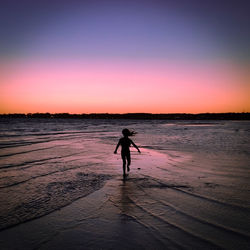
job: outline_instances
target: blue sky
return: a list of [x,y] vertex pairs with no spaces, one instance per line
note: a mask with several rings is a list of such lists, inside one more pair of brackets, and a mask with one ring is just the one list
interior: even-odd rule
[[250,7],[249,1],[144,1],[33,1],[1,1],[1,54],[9,56],[27,55],[34,56],[71,56],[108,57],[163,58],[167,57],[188,59],[195,58],[209,58],[224,57],[244,62],[249,61],[250,55],[249,49],[250,39],[249,19]]

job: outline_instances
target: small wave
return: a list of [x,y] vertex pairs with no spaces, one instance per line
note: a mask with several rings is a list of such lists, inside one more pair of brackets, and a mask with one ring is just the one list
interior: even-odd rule
[[26,165],[42,163],[43,162],[50,161],[52,160],[65,158],[81,154],[85,151],[81,151],[73,154],[68,154],[68,155],[52,157],[38,160],[29,161],[23,162],[19,164],[13,164],[1,166],[0,169],[12,168],[26,166]]
[[[37,175],[38,176],[33,176],[24,180],[12,183],[11,183],[4,185],[0,186],[1,189],[7,188],[15,186],[22,184],[23,184],[32,180],[43,177],[52,175],[56,173],[60,173],[73,170],[77,169],[82,168],[82,164],[81,166],[78,166],[65,169],[61,169],[54,171],[43,174]],[[78,160],[77,159],[75,160],[70,160],[71,164],[74,161]],[[89,163],[88,166],[94,165]]]
[[37,138],[33,140],[14,141],[12,142],[4,143],[0,143],[0,149],[16,147],[26,146],[38,144],[43,143],[45,143],[57,141],[66,141],[68,139],[75,139],[82,138],[79,136],[73,136],[75,137],[69,136],[61,136],[63,137],[58,137],[52,138],[48,137],[44,138]]
[[57,145],[59,146],[55,146],[42,148],[30,150],[19,152],[18,152],[7,154],[0,155],[0,157],[8,157],[16,155],[21,154],[31,153],[32,152],[45,150],[55,148],[61,147],[63,145]]
[[[69,179],[65,175],[61,175],[60,180],[54,181],[47,183],[41,183],[36,191],[40,193],[33,193],[33,197],[32,196],[26,200],[20,200],[18,205],[11,207],[6,208],[0,218],[0,231],[37,218],[41,217],[61,208],[66,206],[79,199],[103,187],[104,183],[112,177],[108,175],[100,175],[92,173],[87,173],[79,172],[74,175],[73,179],[71,175]],[[33,192],[36,190],[33,187]]]
[[[89,130],[87,131],[71,131],[49,132],[39,133],[36,131],[35,131],[31,133],[13,134],[13,131],[8,133],[1,134],[0,137],[0,138],[4,138],[21,137],[36,137],[49,136],[66,135],[70,135],[68,136],[83,134],[97,133],[106,132],[102,130]],[[24,131],[19,131],[22,132]]]
[[191,192],[186,191],[188,190],[184,190],[177,188],[175,188],[177,191],[182,192],[188,195],[192,196],[209,201],[226,207],[231,207],[235,209],[244,210],[249,211],[247,210],[250,208],[246,207],[236,204],[230,203],[223,201],[222,201],[212,198],[206,196]]
[[[161,234],[159,227],[162,229],[164,228],[167,231],[177,231],[176,234],[181,235],[183,242],[185,238],[189,238],[188,242],[194,242],[194,245],[191,243],[193,246],[197,244],[200,246],[200,245],[205,244],[205,246],[211,249],[219,249],[219,246],[213,242],[205,238],[194,232],[190,232],[190,231],[183,227],[178,225],[177,223],[171,222],[164,217],[160,215],[158,215],[145,207],[141,205],[130,197],[126,198],[131,201],[129,202],[132,204],[137,208],[141,210],[145,215],[145,212],[148,216],[153,217],[153,220],[149,219],[150,223],[150,227],[154,227],[158,232],[158,234]],[[167,238],[166,235],[168,233],[164,232],[166,233],[161,237],[169,239],[172,243],[174,243],[179,247],[186,247],[186,245],[181,242],[177,241],[177,240],[172,234],[172,238],[169,233]],[[144,214],[143,218],[137,218],[138,221],[143,221],[145,216]],[[155,223],[158,226],[154,226]],[[154,221],[156,220],[157,222]]]
[[[189,213],[185,212],[181,209],[176,206],[165,200],[161,200],[157,199],[152,195],[148,193],[146,193],[146,191],[144,188],[143,192],[147,194],[153,201],[154,200],[158,203],[160,203],[168,208],[172,209],[173,213],[175,213],[177,212],[182,215],[193,220],[198,222],[202,224],[206,224],[207,226],[215,228],[226,232],[234,235],[235,237],[235,234],[242,238],[243,238],[246,240],[250,239],[250,234],[248,234],[242,231],[228,227],[225,226],[216,222],[212,222],[207,219],[207,217],[205,221],[203,218],[199,217],[196,214],[195,216]],[[165,185],[169,188],[180,188],[183,186],[179,185]],[[141,185],[137,188],[143,188],[143,185]],[[149,187],[155,188],[155,186],[151,186]]]

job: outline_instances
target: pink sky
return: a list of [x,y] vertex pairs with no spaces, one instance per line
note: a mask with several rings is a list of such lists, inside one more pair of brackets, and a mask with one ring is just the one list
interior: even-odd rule
[[90,61],[86,62],[78,61],[54,61],[48,62],[44,61],[36,62],[29,61],[6,64],[1,77],[0,94],[0,113],[15,113],[46,112],[55,113],[59,112],[78,113],[101,113],[105,112],[112,113],[142,112],[161,113],[176,113],[229,112],[250,112],[250,100],[249,73],[240,67],[227,62],[199,63],[177,63],[165,61],[149,61],[129,63],[125,61],[113,61]]

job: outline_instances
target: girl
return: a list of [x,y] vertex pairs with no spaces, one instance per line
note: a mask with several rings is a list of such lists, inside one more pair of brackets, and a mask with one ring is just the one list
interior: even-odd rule
[[126,174],[126,162],[127,164],[127,172],[131,171],[130,170],[129,165],[130,167],[131,161],[130,152],[129,148],[131,144],[137,149],[139,153],[141,153],[139,149],[134,143],[131,139],[127,138],[130,136],[132,136],[136,134],[134,131],[130,131],[127,129],[123,129],[122,131],[123,137],[119,141],[114,152],[114,154],[116,154],[119,147],[121,144],[121,155],[123,162],[123,175],[125,178]]

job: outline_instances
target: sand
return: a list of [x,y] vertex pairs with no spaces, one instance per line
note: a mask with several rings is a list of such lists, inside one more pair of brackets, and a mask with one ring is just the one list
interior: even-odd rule
[[[184,154],[180,155],[176,152],[171,152],[168,156],[145,148],[142,157],[134,155],[135,160],[128,177],[124,180],[121,174],[116,174],[109,178],[105,179],[105,186],[100,185],[98,190],[94,190],[90,193],[74,202],[44,216],[18,225],[1,232],[1,238],[0,245],[1,249],[247,249],[249,243],[250,235],[247,231],[249,215],[249,207],[239,206],[232,201],[224,200],[219,196],[221,187],[209,181],[198,173],[189,179],[181,178],[185,173],[182,168],[186,164],[190,164],[198,161],[194,155]],[[118,164],[116,155],[109,164]],[[199,164],[205,164],[204,159],[199,158]],[[170,162],[175,159],[175,165],[171,166]]]
[[[197,121],[183,122],[152,121],[72,120],[46,120],[28,121],[16,120],[0,123],[2,133],[0,140],[0,249],[118,249],[248,249],[250,240],[250,171],[249,122],[216,121],[201,122]],[[142,153],[139,154],[131,147],[132,165],[128,178],[123,180],[120,154],[114,155],[113,152],[123,127],[133,127],[138,133],[133,139],[140,147]]]

